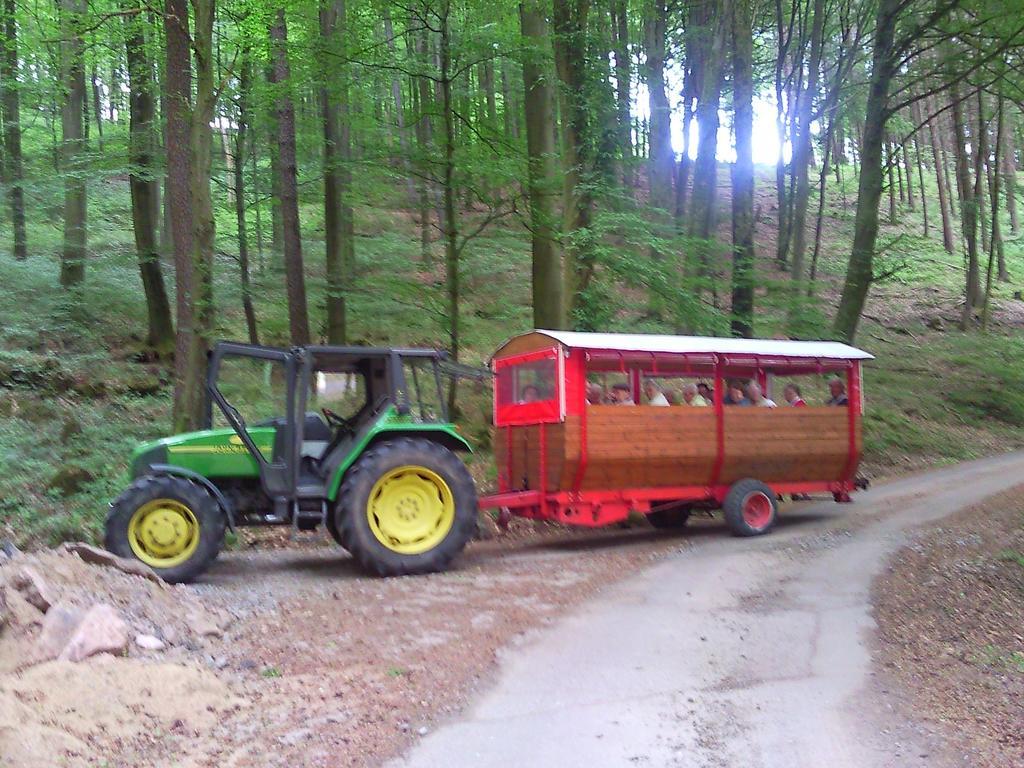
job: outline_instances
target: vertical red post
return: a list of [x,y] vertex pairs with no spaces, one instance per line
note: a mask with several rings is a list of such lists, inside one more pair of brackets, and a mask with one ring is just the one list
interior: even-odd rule
[[721,359],[715,355],[714,362],[714,407],[716,427],[716,442],[717,454],[709,484],[712,488],[718,484],[724,463],[725,457],[724,412],[725,383]]
[[630,384],[632,392],[632,396],[633,402],[639,405],[641,401],[641,371],[635,368],[630,371]]
[[[861,396],[860,363],[856,361],[849,363],[846,378],[848,403],[847,407],[848,419],[848,458],[842,481],[847,485],[851,487],[860,458],[860,453],[858,448],[857,431],[861,415]],[[844,493],[843,501],[849,501],[848,488]]]

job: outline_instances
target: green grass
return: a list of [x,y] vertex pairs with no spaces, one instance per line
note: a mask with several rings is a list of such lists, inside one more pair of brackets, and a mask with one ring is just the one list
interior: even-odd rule
[[[21,264],[0,252],[0,534],[24,546],[53,544],[66,539],[98,540],[107,506],[125,485],[127,460],[136,442],[168,433],[171,396],[168,366],[138,361],[145,333],[145,309],[134,258],[125,181],[100,179],[90,186],[90,253],[85,286],[71,295],[57,288],[60,218],[44,205],[30,223],[31,259]],[[891,279],[873,286],[858,342],[878,358],[866,368],[865,461],[875,472],[967,459],[1022,445],[1024,432],[1024,337],[1008,312],[996,312],[990,333],[962,333],[955,325],[960,284],[959,257],[944,253],[939,241],[920,237],[920,215],[904,211],[899,224],[882,226],[880,267],[902,266]],[[372,179],[357,215],[356,267],[348,299],[352,343],[448,346],[440,245],[435,244],[432,264],[423,264],[414,219],[394,209],[394,186]],[[462,256],[462,359],[482,364],[504,339],[529,327],[529,241],[522,230],[501,224],[468,244]],[[816,298],[801,305],[798,319],[808,338],[823,337],[849,249],[855,182],[847,169],[848,206],[844,211],[838,189],[830,187]],[[216,271],[217,337],[245,338],[230,213],[219,209]],[[254,299],[263,343],[286,344],[288,332],[283,276],[268,254],[254,254]],[[460,424],[478,451],[468,460],[475,480],[486,488],[496,476],[489,452],[490,394],[486,388],[463,383],[460,390]],[[672,331],[671,325],[646,313],[644,292],[624,277],[606,290],[610,330]],[[321,331],[324,280],[319,203],[313,199],[302,206],[310,311],[316,335]],[[756,334],[767,338],[786,329],[790,294],[784,276],[763,266],[757,302]],[[1017,241],[1006,243],[1011,274],[1024,277],[1024,250]],[[1017,283],[996,285],[997,305],[1013,308]],[[626,269],[631,251],[624,245],[615,269]],[[36,202],[61,190],[36,187]],[[941,332],[926,325],[933,316],[942,318]],[[766,246],[759,248],[760,264],[771,262]],[[8,243],[9,233],[0,228],[0,243]]]

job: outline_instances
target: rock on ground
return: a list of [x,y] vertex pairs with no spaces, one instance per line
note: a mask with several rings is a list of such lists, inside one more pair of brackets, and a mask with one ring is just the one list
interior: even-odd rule
[[138,560],[120,557],[107,551],[82,542],[64,543],[63,549],[79,556],[84,562],[95,565],[114,568],[122,572],[143,577],[156,583],[163,584],[159,576],[149,567]]
[[116,610],[106,604],[96,604],[85,614],[68,643],[60,653],[59,659],[77,662],[101,653],[109,653],[120,656],[126,654],[128,645],[128,627]]
[[14,588],[20,592],[27,602],[42,612],[46,612],[53,603],[52,593],[48,585],[34,568],[26,566],[21,569],[14,577],[11,583]]
[[58,657],[68,644],[82,621],[84,614],[81,610],[75,608],[65,603],[57,603],[49,610],[43,620],[41,630],[35,645],[35,658],[40,661],[52,660]]

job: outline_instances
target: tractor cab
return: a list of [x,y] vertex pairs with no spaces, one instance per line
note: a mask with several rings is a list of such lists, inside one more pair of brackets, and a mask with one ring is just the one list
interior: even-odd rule
[[[113,505],[106,532],[109,550],[140,558],[168,580],[187,580],[203,569],[215,553],[226,526],[290,524],[295,530],[312,530],[322,525],[367,568],[381,574],[418,572],[442,568],[463,546],[475,526],[476,498],[467,470],[454,453],[471,449],[449,421],[441,382],[451,366],[444,351],[421,349],[321,346],[278,348],[221,341],[211,352],[208,369],[205,429],[152,441],[137,448],[132,464],[134,483]],[[205,527],[216,543],[189,553],[191,543],[203,544],[201,512],[210,514]]]

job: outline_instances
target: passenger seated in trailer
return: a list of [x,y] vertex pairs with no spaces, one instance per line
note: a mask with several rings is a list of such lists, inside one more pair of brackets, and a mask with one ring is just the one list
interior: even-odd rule
[[729,382],[724,404],[727,405],[750,406],[751,404],[745,393],[745,387],[743,382],[739,380],[734,380]]
[[714,394],[710,385],[702,381],[696,384],[699,394],[709,406],[714,400]]
[[806,403],[801,394],[799,386],[793,383],[788,383],[784,389],[784,397],[788,405],[794,407],[806,407]]
[[633,401],[630,385],[623,383],[618,383],[613,385],[612,390],[612,404],[618,405],[633,406],[637,404]]
[[588,383],[586,391],[587,395],[587,403],[590,405],[601,405],[606,403],[606,395],[601,385],[594,383]]
[[834,377],[827,382],[831,396],[826,403],[827,406],[844,406],[848,405],[848,397],[847,397],[845,384],[839,377]]
[[531,384],[523,387],[520,396],[519,403],[532,403],[540,400],[540,392],[538,387]]
[[657,383],[652,379],[646,379],[644,385],[644,393],[647,400],[647,405],[654,406],[669,406],[669,402],[665,395]]
[[683,405],[697,407],[706,407],[710,404],[702,395],[699,390],[699,385],[691,383],[687,383],[682,390]]
[[753,381],[749,383],[747,390],[751,406],[764,407],[772,408],[776,407],[776,403],[771,399],[764,395],[759,383]]

